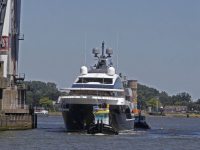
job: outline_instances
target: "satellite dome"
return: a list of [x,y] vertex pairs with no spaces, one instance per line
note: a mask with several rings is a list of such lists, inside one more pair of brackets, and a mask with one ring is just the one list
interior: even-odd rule
[[113,54],[113,49],[109,47],[109,48],[106,49],[106,54]]
[[93,54],[99,54],[100,53],[100,49],[98,47],[94,47],[93,50]]
[[85,75],[88,73],[87,68],[86,66],[82,66],[80,69],[80,74]]
[[109,58],[112,53],[113,55],[113,49],[109,47],[109,48],[106,49],[106,54],[108,54]]
[[115,68],[113,67],[109,67],[108,70],[108,75],[113,76],[115,73]]
[[94,58],[95,57],[99,57],[96,55],[100,53],[100,49],[98,47],[94,47],[93,50],[93,54],[95,54]]

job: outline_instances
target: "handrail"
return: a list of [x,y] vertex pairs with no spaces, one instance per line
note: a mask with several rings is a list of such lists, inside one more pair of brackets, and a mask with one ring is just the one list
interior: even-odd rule
[[119,97],[107,96],[96,96],[92,95],[94,96],[90,95],[72,95],[74,96],[70,95],[72,96],[61,96],[61,100],[63,98],[84,98],[97,99],[101,99],[114,100],[119,100],[119,98],[125,98],[121,96],[122,97],[117,96]]

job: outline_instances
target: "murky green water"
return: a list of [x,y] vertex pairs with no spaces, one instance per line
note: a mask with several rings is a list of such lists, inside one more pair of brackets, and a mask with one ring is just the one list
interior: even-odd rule
[[176,118],[154,117],[150,117],[146,118],[147,121],[152,128],[151,130],[143,131],[136,131],[124,134],[114,135],[110,136],[106,135],[88,135],[84,133],[71,133],[65,132],[63,123],[62,116],[51,116],[47,117],[38,117],[38,128],[32,130],[10,131],[4,131],[0,132],[0,149],[6,150],[15,149],[79,149],[141,149],[199,149],[200,145],[200,118]]

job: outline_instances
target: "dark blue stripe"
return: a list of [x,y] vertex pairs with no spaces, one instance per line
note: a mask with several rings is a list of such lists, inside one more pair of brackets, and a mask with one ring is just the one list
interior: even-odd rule
[[106,88],[113,89],[114,87],[114,85],[101,85],[87,84],[74,84],[73,83],[72,88]]

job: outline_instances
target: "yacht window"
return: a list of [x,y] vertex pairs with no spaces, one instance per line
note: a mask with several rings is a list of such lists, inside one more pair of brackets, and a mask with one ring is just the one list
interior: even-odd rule
[[124,88],[122,83],[119,77],[118,77],[115,82],[114,87],[114,89],[123,89]]
[[82,90],[79,90],[75,91],[71,91],[72,95],[90,95],[105,96],[114,96],[114,93],[110,91],[88,91]]
[[94,82],[98,82],[104,84],[112,84],[112,78],[79,78],[79,80],[75,83],[83,83]]

